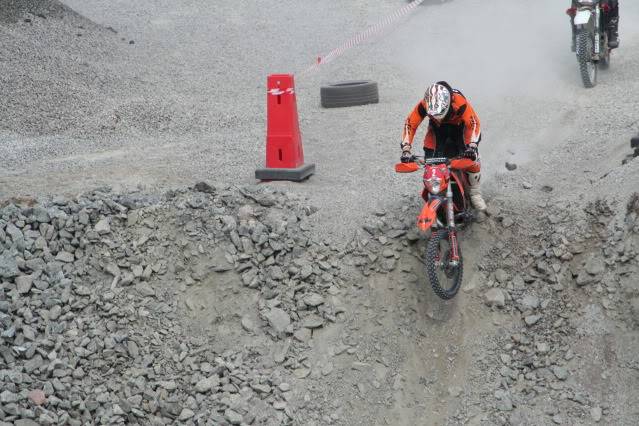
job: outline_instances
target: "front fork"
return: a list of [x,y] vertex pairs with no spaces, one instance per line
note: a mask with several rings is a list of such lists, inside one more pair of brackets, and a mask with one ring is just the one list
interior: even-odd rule
[[451,256],[449,262],[450,266],[457,266],[459,263],[459,252],[458,247],[457,234],[455,222],[454,205],[453,198],[452,185],[448,185],[446,196],[447,196],[446,210],[447,216],[447,223],[449,235],[449,240],[451,247]]
[[594,24],[595,28],[594,47],[594,60],[599,60],[600,50],[600,27],[601,11],[600,7],[595,7],[594,15],[595,19],[595,23]]

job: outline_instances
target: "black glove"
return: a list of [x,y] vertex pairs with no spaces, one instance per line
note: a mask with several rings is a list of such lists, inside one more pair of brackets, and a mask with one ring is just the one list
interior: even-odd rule
[[400,161],[403,163],[407,163],[412,162],[412,157],[411,148],[410,144],[406,143],[401,143],[400,146],[402,150],[402,155],[401,153]]
[[413,157],[411,152],[409,151],[403,151],[401,155],[400,160],[403,163],[408,163],[413,162]]
[[467,145],[466,149],[463,154],[463,157],[470,159],[474,161],[477,161],[478,157],[478,151],[476,143],[472,143]]

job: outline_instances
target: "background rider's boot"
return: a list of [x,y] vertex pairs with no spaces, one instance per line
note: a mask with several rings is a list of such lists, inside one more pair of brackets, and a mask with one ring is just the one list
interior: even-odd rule
[[484,211],[488,208],[482,196],[480,183],[481,173],[467,173],[469,181],[469,187],[471,203],[474,208],[480,211]]
[[618,26],[619,19],[618,17],[614,17],[610,19],[609,26],[609,37],[608,46],[612,49],[619,47]]

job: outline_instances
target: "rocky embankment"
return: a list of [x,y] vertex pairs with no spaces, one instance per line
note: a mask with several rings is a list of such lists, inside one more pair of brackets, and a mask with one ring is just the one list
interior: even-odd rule
[[[291,387],[286,381],[287,375],[305,376],[309,372],[295,355],[295,343],[309,340],[314,330],[335,319],[341,312],[337,296],[343,283],[339,258],[345,253],[311,237],[306,219],[315,209],[290,195],[264,190],[212,187],[201,182],[192,190],[170,192],[162,196],[112,194],[107,191],[95,191],[73,199],[58,197],[41,205],[30,199],[10,200],[0,211],[0,275],[2,282],[0,297],[0,383],[0,420],[20,424],[153,423],[244,424],[280,424],[292,415],[286,401]],[[269,355],[268,344],[253,344],[251,334],[257,328],[264,328],[273,342],[287,335],[296,337],[278,353]],[[246,306],[252,293],[258,295],[248,314],[239,318],[229,304],[227,313],[219,300],[232,295]],[[241,334],[226,349],[215,343],[228,323]],[[214,316],[214,331],[208,334],[191,332],[195,326]],[[200,299],[200,292],[217,292],[217,300]],[[215,287],[231,281],[238,284],[219,289]]]
[[[319,387],[333,371],[316,370],[308,359],[314,333],[335,323],[354,324],[347,295],[378,273],[400,273],[404,282],[421,282],[420,273],[401,259],[420,257],[420,237],[411,230],[413,218],[404,211],[372,214],[359,232],[337,244],[317,239],[308,220],[317,209],[296,196],[267,188],[214,186],[200,182],[192,188],[153,195],[140,193],[116,194],[101,189],[72,198],[56,197],[41,204],[29,198],[7,200],[0,211],[0,278],[0,339],[1,420],[7,424],[168,423],[193,424],[297,424],[313,404],[305,390],[309,381]],[[488,334],[483,344],[476,348],[465,386],[454,393],[461,401],[450,423],[476,420],[504,424],[526,424],[542,406],[548,423],[571,423],[571,419],[624,419],[629,408],[610,397],[632,381],[613,381],[626,369],[637,369],[637,359],[624,353],[608,327],[633,331],[639,311],[638,260],[639,246],[639,199],[635,195],[625,207],[596,202],[581,211],[574,206],[538,205],[534,221],[525,222],[495,199],[486,222],[474,226],[489,243],[483,256],[470,252],[480,268],[464,285],[464,293],[485,311],[498,316],[499,333]],[[608,364],[594,387],[587,379],[601,366],[591,354],[599,351]],[[350,338],[336,353],[357,354],[359,339]],[[319,405],[310,417],[340,423]],[[385,378],[389,389],[399,384],[396,372]],[[598,347],[602,338],[610,347]]]

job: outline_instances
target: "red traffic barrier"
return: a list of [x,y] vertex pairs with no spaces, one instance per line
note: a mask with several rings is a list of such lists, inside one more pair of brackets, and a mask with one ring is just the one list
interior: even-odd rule
[[301,181],[307,178],[315,172],[315,164],[304,164],[304,157],[299,124],[293,75],[287,74],[268,75],[267,82],[267,125],[266,148],[266,163],[265,168],[255,170],[255,178],[261,180],[282,180]]

